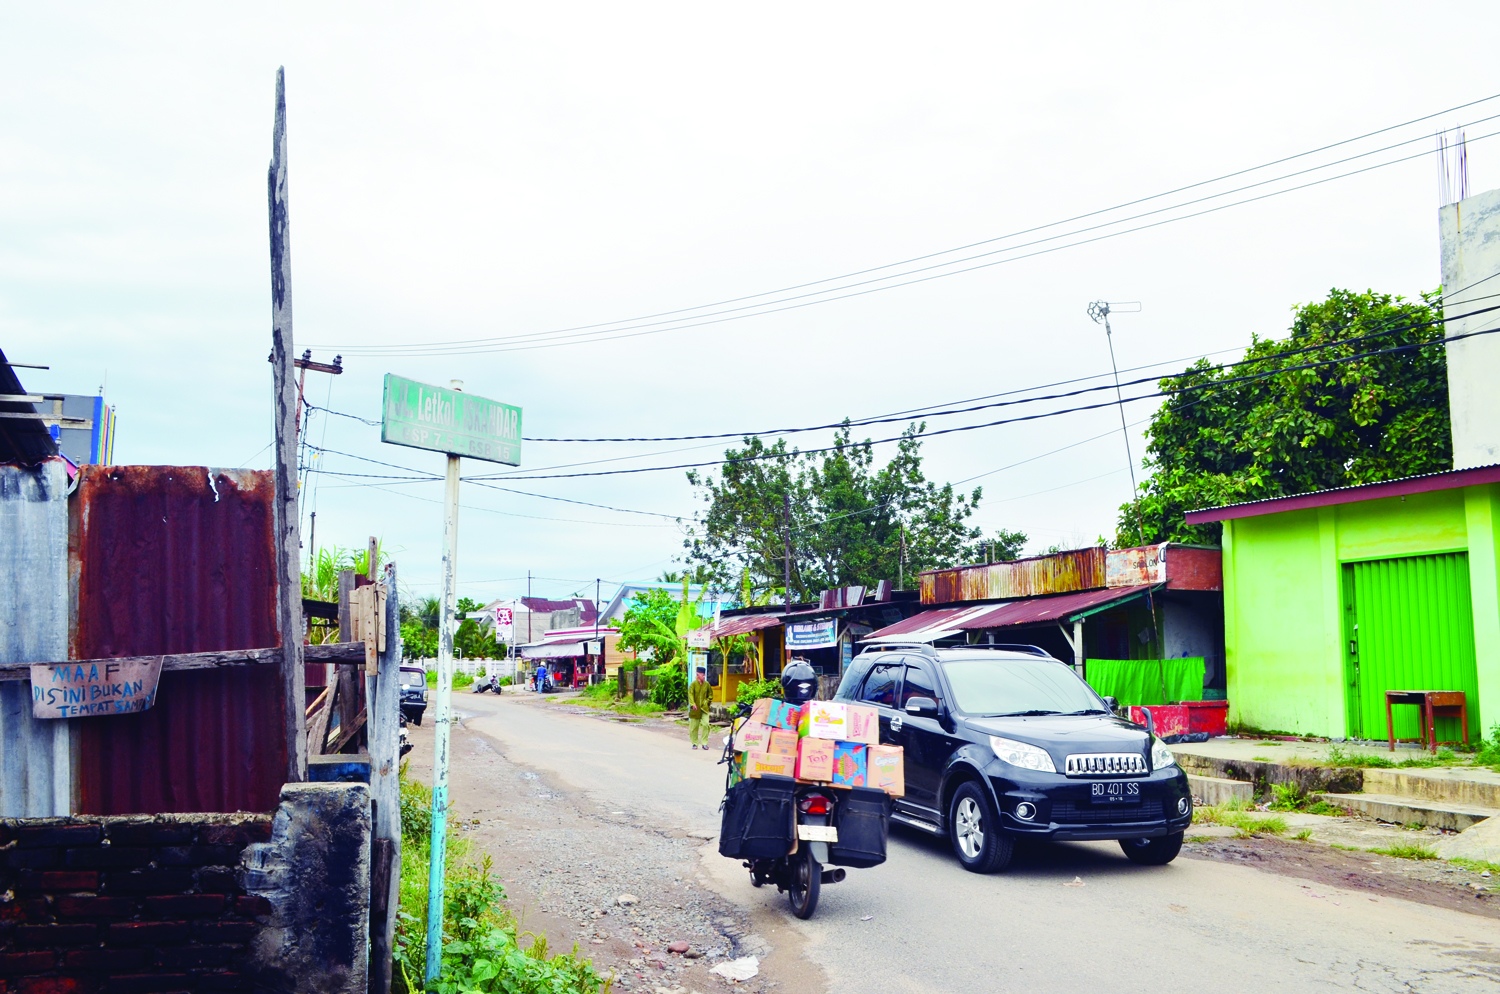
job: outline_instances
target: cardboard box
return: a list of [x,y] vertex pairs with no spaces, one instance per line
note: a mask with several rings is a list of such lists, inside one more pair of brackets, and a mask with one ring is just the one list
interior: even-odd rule
[[834,744],[832,776],[832,781],[835,785],[848,787],[865,786],[867,769],[866,751],[868,747],[863,743],[841,741]]
[[867,747],[867,786],[881,789],[893,796],[899,797],[904,796],[904,756],[902,746],[875,745]]
[[802,705],[798,716],[797,729],[799,737],[808,737],[838,741],[846,739],[845,731],[846,727],[847,707],[844,703],[814,700]]
[[740,782],[745,779],[745,765],[746,753],[734,752],[730,764],[730,770],[728,780],[728,786],[732,786]]
[[846,706],[846,728],[844,741],[875,745],[879,744],[879,713],[875,707],[850,704]]
[[793,730],[797,727],[798,710],[785,702],[769,698],[763,698],[756,701],[749,720],[763,724],[771,728],[781,728]]
[[777,756],[761,753],[744,753],[744,776],[749,777],[758,777],[774,775],[793,777],[795,769],[795,757]]
[[798,738],[795,771],[796,779],[824,782],[833,780],[834,749],[835,743],[829,740],[809,737]]
[[734,733],[735,751],[742,752],[762,753],[770,751],[768,747],[771,729],[758,722],[746,721]]
[[798,737],[795,731],[784,729],[768,729],[768,745],[765,751],[772,755],[796,757]]

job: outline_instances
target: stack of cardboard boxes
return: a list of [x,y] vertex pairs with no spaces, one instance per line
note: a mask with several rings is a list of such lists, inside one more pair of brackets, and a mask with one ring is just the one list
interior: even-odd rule
[[793,777],[799,781],[842,787],[875,787],[897,797],[904,794],[903,752],[900,746],[880,745],[878,712],[872,707],[828,701],[809,701],[799,708],[768,698],[757,701],[750,716],[734,728],[735,779],[773,775]]

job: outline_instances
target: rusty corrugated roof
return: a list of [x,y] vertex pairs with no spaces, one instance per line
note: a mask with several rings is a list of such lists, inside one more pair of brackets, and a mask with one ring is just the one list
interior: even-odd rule
[[[70,640],[73,659],[270,647],[279,644],[275,615],[272,511],[273,483],[271,472],[147,466],[85,466],[71,506],[69,566],[74,608]],[[274,665],[163,673],[155,706],[142,713],[75,720],[74,811],[103,814],[272,810],[276,807],[285,767],[281,683]]]
[[872,633],[860,641],[907,639],[911,641],[929,642],[965,631],[1067,621],[1142,595],[1150,585],[1139,585],[1024,599],[1001,604],[941,608],[927,611]]

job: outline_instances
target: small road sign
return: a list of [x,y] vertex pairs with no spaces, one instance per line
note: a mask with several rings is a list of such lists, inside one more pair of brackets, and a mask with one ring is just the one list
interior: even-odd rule
[[515,466],[521,465],[521,408],[450,389],[425,384],[388,373],[385,377],[381,441]]

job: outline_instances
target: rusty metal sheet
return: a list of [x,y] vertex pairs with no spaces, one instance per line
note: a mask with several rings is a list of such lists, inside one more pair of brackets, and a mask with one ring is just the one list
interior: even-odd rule
[[1106,550],[1102,547],[1091,547],[1025,559],[928,572],[919,575],[921,604],[938,604],[1029,597],[1105,587]]
[[[73,659],[272,647],[277,644],[272,537],[273,476],[267,471],[210,470],[199,467],[85,466],[70,508],[69,583],[73,587],[70,650]],[[277,806],[285,763],[281,683],[275,667],[241,666],[162,674],[156,705],[148,711],[73,722],[74,812],[101,815],[174,812],[269,811]]]
[[1111,550],[1106,554],[1106,587],[1118,587],[1161,582],[1163,574],[1163,545],[1158,545]]
[[1222,550],[1215,548],[1184,546],[1172,544],[1163,551],[1166,558],[1165,572],[1167,589],[1214,591],[1223,591],[1223,575]]

